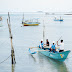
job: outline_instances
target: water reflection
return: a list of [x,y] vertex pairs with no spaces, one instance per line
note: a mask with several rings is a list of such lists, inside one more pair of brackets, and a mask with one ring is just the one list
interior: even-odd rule
[[67,68],[65,63],[64,62],[60,62],[55,60],[53,60],[49,58],[48,57],[48,62],[50,62],[51,66],[52,64],[55,70],[56,68],[57,72],[69,72]]
[[4,26],[3,25],[0,21],[0,27]]
[[33,59],[34,61],[35,62],[36,62],[36,58],[31,54],[29,54],[29,57]]
[[12,72],[15,72],[15,64],[12,64]]
[[39,63],[43,65],[41,66],[43,66],[47,67],[47,69],[47,71],[49,67],[49,69],[52,69],[48,72],[51,72],[51,71],[52,70],[56,70],[52,72],[56,72],[69,72],[66,66],[65,62],[61,62],[57,61],[45,56],[40,53],[38,53],[39,59]]

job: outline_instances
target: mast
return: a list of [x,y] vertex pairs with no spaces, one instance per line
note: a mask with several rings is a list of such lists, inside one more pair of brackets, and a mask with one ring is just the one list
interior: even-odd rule
[[23,22],[24,20],[24,12],[23,14]]
[[23,14],[22,25],[24,22],[24,12]]
[[44,19],[43,22],[43,41],[45,44],[45,30]]

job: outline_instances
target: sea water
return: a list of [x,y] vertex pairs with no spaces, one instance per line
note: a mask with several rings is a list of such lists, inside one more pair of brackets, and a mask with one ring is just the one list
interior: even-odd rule
[[[48,39],[51,45],[52,41],[55,41],[55,43],[58,39],[60,44],[60,42],[59,38],[63,39],[64,41],[65,46],[65,50],[70,50],[72,51],[72,16],[70,15],[59,14],[57,15],[45,15],[45,13],[25,13],[24,16],[24,20],[31,20],[38,19],[39,23],[40,22],[39,26],[24,26],[20,23],[22,23],[23,13],[18,13],[20,14],[13,13],[15,14],[10,13],[10,20],[11,28],[13,39],[13,45],[15,53],[16,64],[14,65],[11,64],[11,56],[10,58],[9,56],[11,55],[11,43],[10,39],[8,26],[7,21],[8,15],[6,14],[0,14],[1,15],[3,19],[1,23],[2,23],[2,25],[4,26],[0,27],[0,62],[2,62],[3,60],[4,62],[0,64],[0,72],[49,72],[47,71],[52,72],[72,72],[72,52],[70,52],[70,54],[69,54],[67,59],[63,62],[59,62],[49,58],[40,53],[35,54],[33,55],[29,54],[28,49],[31,47],[37,47],[40,43],[41,39],[43,39],[43,23],[45,26],[45,39]],[[60,15],[64,20],[62,22],[58,21],[54,21],[54,19],[55,17],[60,18]],[[38,50],[36,49],[32,49],[32,51]],[[4,60],[8,57],[9,57],[9,58],[5,61]]]

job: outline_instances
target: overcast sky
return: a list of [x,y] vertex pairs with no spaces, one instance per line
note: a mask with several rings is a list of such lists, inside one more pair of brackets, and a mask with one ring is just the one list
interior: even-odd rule
[[0,12],[9,12],[7,11],[11,12],[9,11],[14,12],[34,12],[38,11],[51,12],[67,12],[72,11],[72,0],[0,0]]

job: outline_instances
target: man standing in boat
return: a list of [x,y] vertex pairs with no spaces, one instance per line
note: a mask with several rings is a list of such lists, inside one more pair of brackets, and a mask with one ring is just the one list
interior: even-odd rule
[[65,51],[64,50],[64,44],[62,39],[60,44],[59,45],[57,40],[57,45],[61,47],[60,48],[59,52]]

